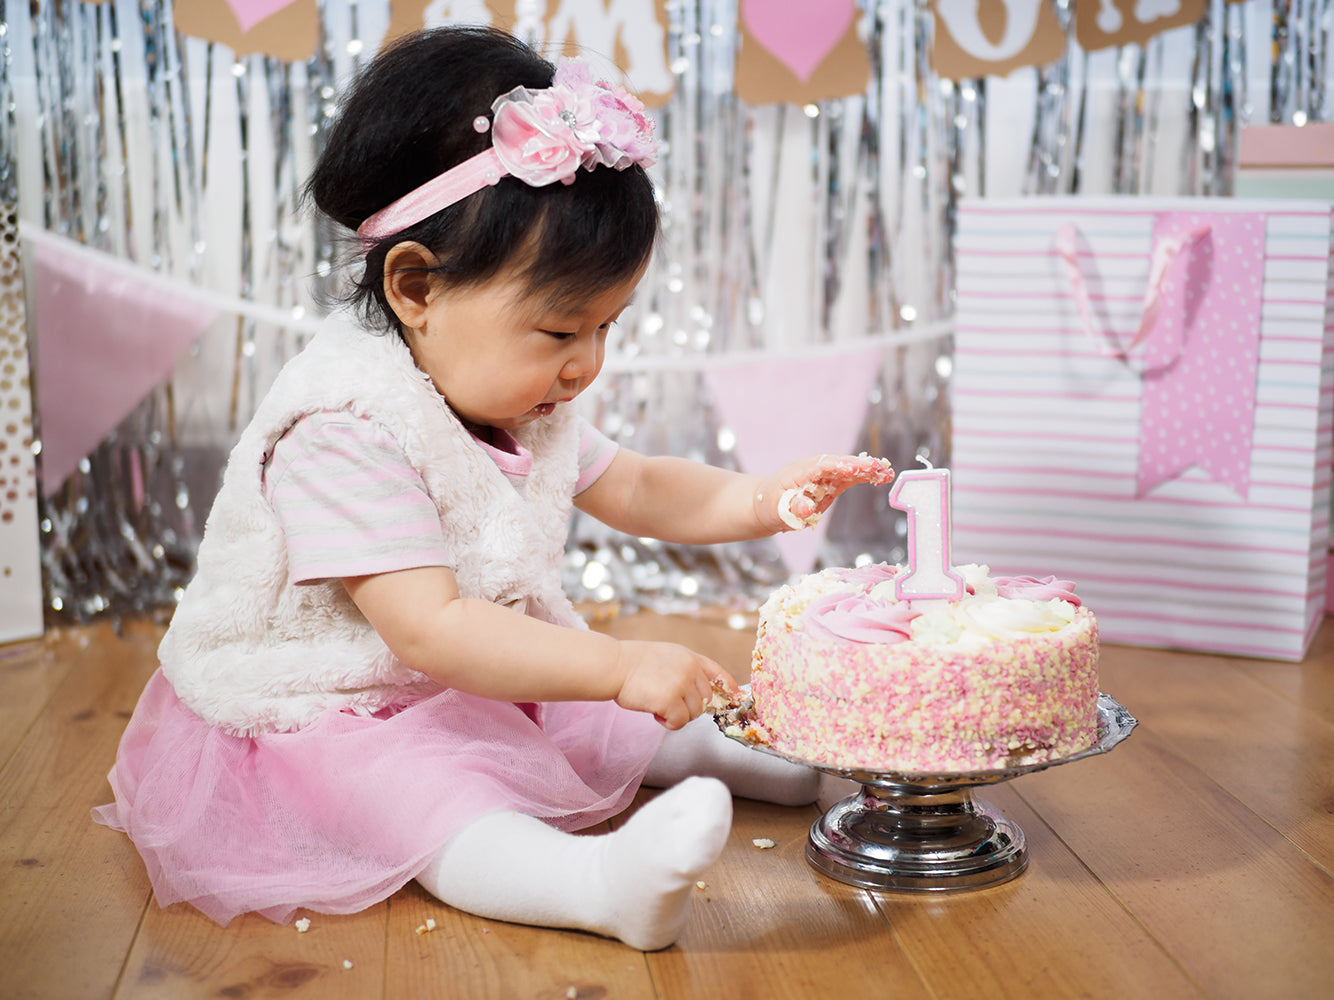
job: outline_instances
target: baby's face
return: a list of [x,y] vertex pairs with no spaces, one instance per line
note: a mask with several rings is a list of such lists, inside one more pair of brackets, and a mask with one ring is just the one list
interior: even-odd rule
[[524,294],[519,280],[504,273],[487,284],[459,290],[435,290],[429,295],[425,327],[405,334],[417,365],[429,376],[455,412],[468,425],[512,430],[550,414],[558,403],[570,401],[591,384],[602,367],[608,330],[628,304],[641,274],[568,307],[552,309]]

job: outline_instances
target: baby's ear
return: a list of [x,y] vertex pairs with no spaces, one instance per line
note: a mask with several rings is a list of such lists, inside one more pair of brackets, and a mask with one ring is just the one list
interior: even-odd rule
[[386,255],[383,280],[386,300],[404,327],[416,329],[423,326],[432,283],[431,269],[437,266],[438,260],[434,254],[420,243],[408,241],[396,244]]

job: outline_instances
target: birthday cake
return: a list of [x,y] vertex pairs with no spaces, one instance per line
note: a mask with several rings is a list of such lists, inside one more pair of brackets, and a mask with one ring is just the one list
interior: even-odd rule
[[751,674],[751,703],[746,710],[751,735],[789,756],[840,767],[903,773],[946,773],[996,769],[1060,758],[1090,746],[1096,737],[1099,642],[1095,617],[1075,597],[1073,584],[1052,578],[992,577],[986,566],[954,566],[965,584],[958,600],[898,600],[894,581],[901,567],[879,564],[862,567],[826,569],[776,590],[761,608]]

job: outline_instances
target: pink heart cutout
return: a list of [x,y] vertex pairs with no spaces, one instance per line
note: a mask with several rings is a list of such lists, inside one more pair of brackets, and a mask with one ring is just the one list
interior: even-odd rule
[[295,0],[225,0],[234,15],[243,33],[249,31],[252,27],[295,2]]
[[855,14],[855,0],[741,0],[741,15],[744,25],[759,44],[774,56],[804,83],[808,82],[815,69],[829,54],[851,25]]

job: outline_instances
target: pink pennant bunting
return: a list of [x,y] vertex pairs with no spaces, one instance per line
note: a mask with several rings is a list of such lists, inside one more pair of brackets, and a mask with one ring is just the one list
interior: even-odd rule
[[296,0],[225,0],[231,10],[243,32],[247,32],[257,24],[292,4]]
[[134,409],[153,387],[167,377],[178,358],[216,317],[216,310],[170,293],[123,270],[99,265],[81,254],[74,257],[42,243],[36,253],[37,402],[43,447],[40,457],[42,486],[47,495],[55,491],[88,453]]
[[[798,457],[824,453],[848,453],[854,449],[866,418],[870,389],[881,366],[883,350],[878,346],[836,355],[764,359],[706,368],[704,374],[722,422],[736,436],[736,457],[742,470],[765,476]],[[812,528],[774,536],[784,562],[790,573],[807,573],[814,567],[825,528],[823,521]]]
[[1138,491],[1141,496],[1195,464],[1244,498],[1248,495],[1255,405],[1266,230],[1264,219],[1253,213],[1177,212],[1160,214],[1154,225],[1155,244],[1206,225],[1210,234],[1188,246],[1165,279],[1157,320],[1146,336]]

